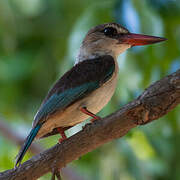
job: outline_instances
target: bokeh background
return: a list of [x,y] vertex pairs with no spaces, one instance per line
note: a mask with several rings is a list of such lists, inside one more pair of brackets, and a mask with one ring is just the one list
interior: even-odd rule
[[[99,114],[103,117],[115,111],[141,94],[144,89],[157,80],[168,74],[176,71],[180,66],[180,0],[59,0],[0,0],[0,113],[1,115],[0,122],[6,124],[8,128],[20,137],[25,137],[30,130],[33,117],[50,87],[59,77],[73,65],[81,42],[88,29],[95,25],[107,22],[117,22],[125,26],[132,32],[160,36],[168,38],[168,41],[154,45],[142,47],[135,47],[130,49],[119,57],[119,64],[120,68],[118,86],[116,92],[111,101]],[[159,120],[142,127],[138,127],[132,130],[124,137],[104,145],[68,165],[71,175],[68,176],[69,171],[63,175],[66,180],[75,179],[75,175],[80,178],[86,180],[174,180],[180,180],[180,107],[178,107]],[[14,160],[19,149],[16,140],[12,141],[1,130],[0,135],[0,171],[14,167]],[[36,142],[41,146],[46,149],[56,144],[59,136],[55,136]],[[66,133],[70,136],[81,129],[81,124]],[[50,173],[40,178],[42,180],[50,179]],[[26,160],[34,154],[28,152],[24,160]]]

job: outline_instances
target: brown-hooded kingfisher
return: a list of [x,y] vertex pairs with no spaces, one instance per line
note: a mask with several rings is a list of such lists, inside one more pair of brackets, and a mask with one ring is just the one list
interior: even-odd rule
[[62,138],[58,141],[60,142],[66,138],[64,131],[69,128],[85,120],[90,117],[93,117],[92,121],[101,118],[96,115],[110,100],[115,91],[118,75],[118,67],[117,56],[132,46],[135,46],[151,44],[166,40],[165,38],[131,33],[127,29],[116,23],[105,23],[97,26],[89,30],[82,43],[74,66],[59,79],[50,90],[41,105],[34,118],[32,128],[23,145],[17,157],[15,166],[18,166],[21,162],[26,152],[34,139],[35,138],[41,138],[60,133]]

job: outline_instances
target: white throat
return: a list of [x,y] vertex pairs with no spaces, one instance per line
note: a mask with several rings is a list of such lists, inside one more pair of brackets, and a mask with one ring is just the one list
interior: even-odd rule
[[102,56],[106,55],[110,55],[114,58],[116,59],[118,57],[111,51],[94,51],[92,54],[92,50],[90,54],[90,51],[89,53],[87,49],[81,47],[78,54],[76,58],[76,60],[74,65],[75,65],[83,61],[88,59],[92,59]]
[[122,44],[124,45],[119,45],[111,46],[111,45],[107,48],[101,48],[103,47],[99,48],[95,47],[96,48],[90,47],[88,49],[88,46],[84,47],[83,45],[81,46],[74,65],[75,65],[83,61],[88,59],[92,59],[102,56],[109,55],[111,56],[116,60],[119,54],[123,53],[124,51],[131,47],[131,46],[127,44]]

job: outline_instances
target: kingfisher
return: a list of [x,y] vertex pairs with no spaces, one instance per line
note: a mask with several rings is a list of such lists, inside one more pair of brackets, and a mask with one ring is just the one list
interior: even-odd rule
[[118,76],[118,64],[117,59],[118,55],[122,53],[129,48],[135,46],[151,44],[166,40],[165,38],[153,36],[131,33],[125,28],[119,24],[115,23],[107,23],[96,26],[89,30],[81,44],[74,66],[61,77],[52,87],[47,94],[35,116],[34,119],[31,130],[20,150],[16,160],[15,167],[19,166],[26,152],[34,139],[43,138],[60,133],[61,137],[59,140],[60,143],[67,138],[64,131],[82,122],[88,118],[92,117],[91,123],[92,122],[101,118],[96,115],[110,100],[114,93],[116,87]]

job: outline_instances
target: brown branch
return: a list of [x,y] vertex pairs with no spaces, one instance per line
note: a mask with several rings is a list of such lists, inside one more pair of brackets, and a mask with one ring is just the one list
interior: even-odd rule
[[83,155],[93,150],[103,144],[125,135],[131,129],[137,126],[137,124],[141,124],[148,123],[152,121],[161,117],[166,114],[174,108],[180,103],[180,69],[178,71],[172,74],[153,84],[144,91],[142,95],[135,100],[129,103],[125,106],[116,112],[107,117],[97,121],[91,124],[88,124],[79,132],[60,144],[58,144],[47,150],[33,157],[20,166],[19,168],[15,169],[8,170],[4,172],[0,173],[0,180],[4,179],[9,180],[16,180],[14,179],[23,180],[30,180],[35,179],[51,171],[54,166],[62,168],[72,161],[77,159]]

